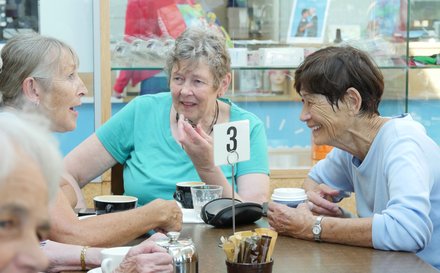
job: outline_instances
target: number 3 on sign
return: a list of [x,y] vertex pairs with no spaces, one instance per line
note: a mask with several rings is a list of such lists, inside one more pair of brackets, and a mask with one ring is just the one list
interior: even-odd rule
[[214,126],[214,161],[217,166],[221,165],[232,164],[238,162],[245,161],[250,159],[250,141],[249,124],[249,120],[242,120],[228,123],[218,124]]

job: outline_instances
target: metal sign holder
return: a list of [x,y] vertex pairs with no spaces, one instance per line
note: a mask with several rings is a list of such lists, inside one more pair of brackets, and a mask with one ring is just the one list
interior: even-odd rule
[[234,150],[231,150],[228,155],[227,157],[227,161],[228,163],[231,167],[231,172],[232,176],[231,180],[232,184],[232,222],[233,234],[235,234],[235,226],[236,228],[235,221],[235,188],[236,184],[235,177],[235,163],[238,162],[239,158],[239,154]]

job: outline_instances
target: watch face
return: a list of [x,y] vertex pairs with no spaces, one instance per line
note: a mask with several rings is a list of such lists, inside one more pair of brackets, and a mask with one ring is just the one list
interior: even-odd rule
[[321,230],[322,229],[318,226],[313,226],[312,230],[313,234],[317,235],[320,234]]

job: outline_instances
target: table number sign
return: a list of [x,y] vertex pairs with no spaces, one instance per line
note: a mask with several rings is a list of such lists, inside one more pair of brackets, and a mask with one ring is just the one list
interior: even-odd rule
[[232,184],[232,223],[233,235],[235,232],[235,190],[236,186],[235,177],[235,163],[248,160],[250,159],[250,143],[249,120],[242,120],[233,122],[220,124],[214,126],[214,161],[216,166],[229,164],[231,166]]
[[249,124],[249,120],[243,120],[214,125],[214,161],[216,166],[229,164],[230,165],[234,164],[238,162],[245,161],[250,159],[250,141]]

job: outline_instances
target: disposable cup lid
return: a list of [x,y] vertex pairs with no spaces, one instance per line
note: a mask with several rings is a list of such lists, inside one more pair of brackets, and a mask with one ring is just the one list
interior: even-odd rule
[[307,200],[307,196],[306,194],[302,195],[287,197],[277,195],[273,194],[272,194],[271,198],[272,200],[287,201],[303,201]]
[[307,197],[304,189],[300,188],[276,188],[278,189],[274,189],[273,196],[277,198],[286,198],[290,199],[294,198],[295,199]]

